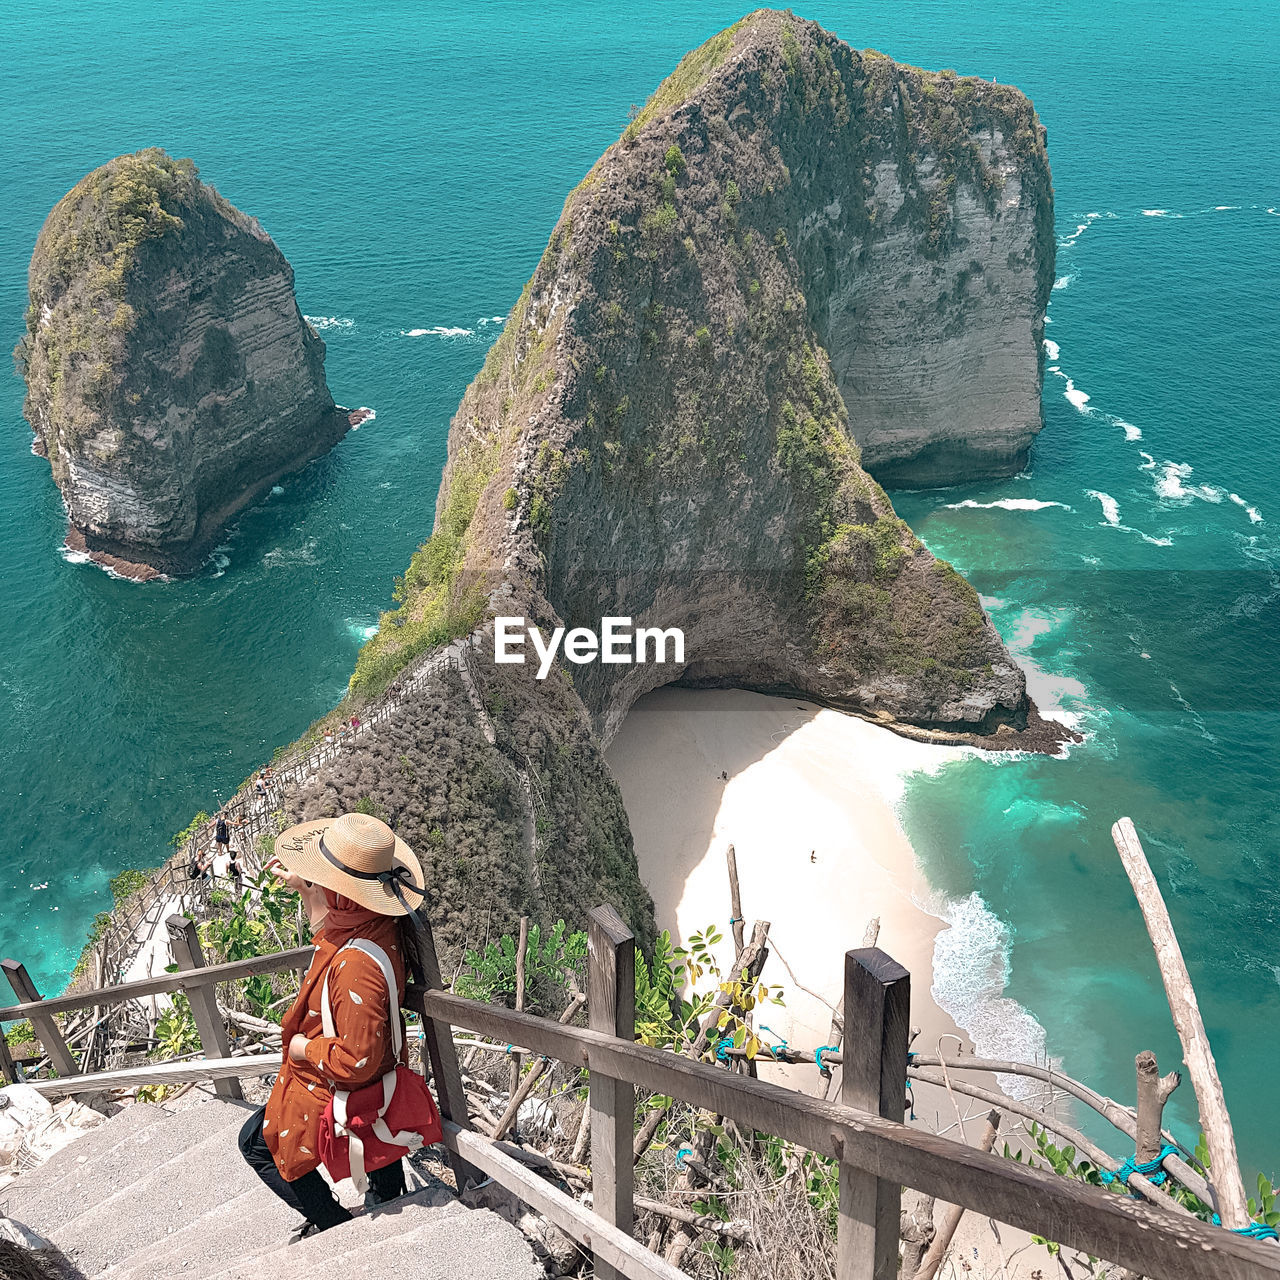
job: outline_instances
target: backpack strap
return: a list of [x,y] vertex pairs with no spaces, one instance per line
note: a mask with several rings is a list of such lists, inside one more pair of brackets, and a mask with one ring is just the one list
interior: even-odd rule
[[[352,949],[360,951],[374,960],[381,970],[389,993],[389,1014],[395,1062],[399,1063],[402,1045],[397,983],[389,958],[379,945],[367,939],[353,939],[338,950]],[[333,1109],[336,1131],[347,1136],[352,1183],[359,1194],[364,1194],[368,1186],[362,1141],[348,1131],[347,1105],[350,1091],[335,1090],[333,1094]],[[408,1131],[391,1134],[384,1118],[395,1093],[397,1074],[395,1067],[382,1078],[383,1101],[372,1126],[376,1137],[392,1145],[407,1146],[411,1152],[422,1146],[421,1135]],[[329,993],[329,971],[325,972],[321,998],[322,1031],[326,1037],[333,1038],[336,1034]]]
[[[379,945],[369,940],[357,938],[350,941],[335,954],[335,959],[340,952],[347,949],[359,950],[375,961],[381,970],[389,995],[389,1018],[391,1025],[392,1045],[396,1062],[400,1059],[402,1047],[402,1035],[398,1004],[398,988],[389,957]],[[326,1037],[333,1038],[336,1034],[329,997],[329,974],[332,970],[332,960],[322,987],[321,1004],[322,1030]]]

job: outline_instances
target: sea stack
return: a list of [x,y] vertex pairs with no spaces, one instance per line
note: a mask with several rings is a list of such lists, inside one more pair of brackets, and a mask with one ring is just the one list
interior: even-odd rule
[[198,178],[195,165],[154,148],[115,158],[86,176],[54,207],[38,236],[29,271],[27,330],[14,355],[28,385],[24,413],[35,432],[34,451],[48,458],[68,512],[68,545],[125,575],[142,579],[197,570],[231,518],[281,477],[330,449],[350,426],[347,412],[336,407],[324,381],[324,344],[298,310],[290,265],[262,227]]
[[411,603],[389,618],[360,661],[371,672],[442,621],[444,601],[485,598],[488,615],[524,615],[540,624],[598,627],[603,616],[628,615],[640,626],[684,629],[686,660],[680,667],[594,664],[572,667],[572,680],[604,745],[641,694],[667,681],[798,692],[908,728],[1001,737],[1010,746],[1037,722],[1018,669],[964,579],[929,553],[896,515],[876,475],[935,485],[1021,468],[1039,419],[1043,317],[1053,278],[1052,194],[1043,130],[1029,101],[1015,88],[902,66],[877,52],[860,53],[808,20],[759,10],[690,53],[568,198],[544,256],[453,420],[433,542],[405,578]]
[[[291,820],[313,819],[371,802],[425,860],[441,945],[454,949],[526,916],[581,925],[590,906],[611,901],[642,940],[655,931],[619,790],[602,754],[637,698],[660,685],[737,686],[852,710],[907,735],[996,748],[1054,750],[1071,731],[1042,719],[972,587],[911,534],[876,477],[942,484],[1021,467],[1038,424],[1042,323],[1053,275],[1052,196],[1043,130],[1028,99],[1011,87],[910,68],[849,45],[793,14],[759,11],[690,53],[568,197],[543,257],[453,419],[431,537],[413,558],[352,677],[353,693],[374,698],[394,680],[399,713],[280,800]],[[570,642],[620,617],[630,629],[680,629],[659,660],[604,660],[604,642],[570,654]],[[565,642],[545,664],[527,642],[499,662],[500,639],[526,625]]]

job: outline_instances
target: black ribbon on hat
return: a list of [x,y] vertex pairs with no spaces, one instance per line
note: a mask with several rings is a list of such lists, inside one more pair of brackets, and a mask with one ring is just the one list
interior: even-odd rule
[[418,894],[425,900],[425,888],[421,888],[415,884],[410,869],[403,865],[394,865],[390,870],[371,872],[357,870],[346,865],[327,848],[322,833],[317,845],[321,853],[331,865],[345,874],[357,879],[373,882],[380,882],[390,890],[407,915],[413,916],[413,911],[403,895],[403,888],[407,888]]

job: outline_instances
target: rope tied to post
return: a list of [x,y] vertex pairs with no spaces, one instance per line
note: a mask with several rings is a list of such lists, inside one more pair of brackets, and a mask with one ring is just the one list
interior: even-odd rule
[[[1173,1144],[1165,1143],[1156,1158],[1148,1162],[1138,1162],[1135,1154],[1127,1158],[1115,1172],[1099,1169],[1099,1175],[1104,1183],[1109,1185],[1117,1181],[1128,1189],[1130,1176],[1136,1173],[1147,1178],[1154,1186],[1163,1186],[1169,1175],[1163,1168],[1163,1162],[1169,1155],[1179,1155],[1179,1148]],[[1132,1196],[1139,1198],[1138,1193],[1130,1190]]]
[[688,1146],[682,1146],[677,1152],[675,1164],[677,1169],[683,1171],[686,1167],[685,1161],[687,1157],[693,1154],[692,1148]]
[[824,1076],[829,1077],[831,1073],[831,1067],[823,1062],[823,1054],[830,1052],[839,1052],[839,1046],[833,1045],[824,1045],[817,1048],[814,1055],[816,1065]]
[[762,1024],[760,1028],[761,1032],[766,1032],[777,1039],[779,1043],[775,1046],[766,1044],[762,1047],[768,1050],[775,1061],[779,1059],[779,1055],[788,1055],[789,1051],[787,1039],[775,1032],[770,1028]]
[[718,1042],[715,1052],[715,1056],[718,1061],[725,1062],[728,1060],[728,1050],[734,1047],[734,1041],[733,1037],[725,1037]]
[[[1238,1234],[1244,1237],[1262,1241],[1270,1240],[1280,1242],[1280,1232],[1275,1228],[1265,1223],[1251,1222],[1248,1226],[1231,1229],[1234,1234]],[[1213,1225],[1221,1226],[1220,1214],[1214,1213],[1210,1219]]]

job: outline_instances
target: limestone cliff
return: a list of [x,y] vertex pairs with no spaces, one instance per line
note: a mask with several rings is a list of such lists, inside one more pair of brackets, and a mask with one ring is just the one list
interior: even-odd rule
[[[414,560],[400,590],[403,602],[362,656],[355,683],[375,682],[414,652],[496,611],[593,627],[611,613],[686,631],[686,667],[580,665],[571,678],[606,743],[637,696],[668,680],[802,690],[833,704],[932,730],[990,732],[1027,726],[1026,686],[966,583],[922,548],[864,467],[870,454],[893,468],[949,462],[968,476],[978,455],[1020,466],[1038,416],[1039,340],[1052,272],[1051,198],[1043,134],[1028,100],[1012,88],[902,67],[876,53],[858,53],[811,22],[761,10],[690,53],[568,199],[543,259],[454,419],[433,539]],[[929,361],[939,342],[964,369],[966,438],[947,436],[953,412],[938,405]],[[894,430],[900,407],[911,431]]]
[[[350,682],[355,706],[397,682],[408,662],[458,637],[459,675],[420,675],[400,738],[357,747],[284,800],[291,817],[329,815],[366,799],[432,860],[433,911],[449,924],[451,945],[511,926],[521,913],[579,923],[594,902],[613,900],[643,938],[654,928],[616,788],[600,754],[636,698],[667,681],[800,693],[913,733],[1003,748],[1050,749],[1066,732],[1042,721],[971,587],[915,540],[868,469],[916,468],[936,481],[1021,465],[1038,420],[1039,335],[1052,275],[1051,197],[1043,134],[1029,102],[1015,89],[897,66],[787,14],[757,12],[688,56],[567,200],[543,258],[454,418],[432,536],[414,557]],[[539,682],[532,666],[495,665],[492,619],[518,614],[541,626],[599,626],[608,614],[686,633],[685,661],[656,665],[558,664]]]
[[136,577],[194,571],[231,517],[279,477],[329,449],[348,430],[348,415],[334,406],[323,376],[324,344],[299,313],[289,264],[259,224],[198,179],[194,164],[151,149],[116,158],[84,178],[55,206],[39,235],[30,267],[27,331],[15,354],[28,386],[24,412],[36,435],[35,450],[48,457],[69,514],[69,543]]

